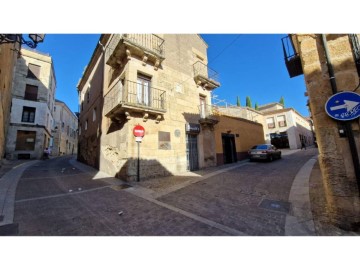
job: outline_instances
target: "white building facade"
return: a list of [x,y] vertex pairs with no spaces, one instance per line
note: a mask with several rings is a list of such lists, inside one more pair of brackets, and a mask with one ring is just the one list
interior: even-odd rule
[[12,97],[12,102],[9,127],[7,135],[6,154],[6,159],[34,159],[41,158],[45,148],[51,146],[52,131],[54,123],[53,116],[53,109],[55,101],[56,83],[56,79],[52,59],[50,55],[26,49],[21,49],[21,56],[17,61],[13,78]]
[[71,111],[65,103],[59,100],[55,100],[54,113],[54,129],[53,136],[52,155],[55,156],[65,155],[69,155],[77,154],[77,150],[78,138],[77,134],[78,126],[78,119],[76,115]]
[[275,103],[271,103],[259,107],[258,110],[246,107],[239,107],[235,106],[227,107],[219,107],[215,109],[222,115],[228,115],[246,119],[254,122],[261,123],[263,126],[265,142],[274,144],[277,148],[284,148],[297,149],[301,148],[303,141],[306,147],[314,144],[314,135],[311,121],[300,114],[292,108],[284,108],[283,104]]

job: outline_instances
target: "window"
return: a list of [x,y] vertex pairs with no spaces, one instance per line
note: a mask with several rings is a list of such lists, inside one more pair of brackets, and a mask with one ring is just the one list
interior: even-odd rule
[[275,118],[271,117],[266,119],[267,127],[270,129],[275,128],[275,124],[274,119]]
[[204,96],[200,96],[200,117],[204,119],[205,117],[206,119],[206,97]]
[[89,88],[86,94],[87,96],[87,103],[89,103],[90,99],[90,90]]
[[87,130],[88,124],[88,120],[85,121],[85,125],[84,129]]
[[28,100],[32,100],[36,101],[37,99],[38,92],[38,88],[37,86],[29,85],[27,83],[25,91],[24,99]]
[[81,111],[83,111],[83,100],[81,103]]
[[93,110],[93,122],[96,121],[96,106]]
[[29,64],[28,69],[27,77],[30,78],[35,79],[39,79],[40,77],[40,66],[32,64]]
[[35,148],[36,132],[34,131],[28,131],[18,130],[17,132],[16,145],[15,150],[34,150]]
[[22,119],[21,121],[23,122],[27,122],[34,123],[35,119],[35,116],[36,108],[32,107],[28,107],[24,106],[23,109],[22,115]]
[[150,90],[151,78],[143,75],[138,75],[137,82],[137,103],[140,104],[148,106],[150,105]]
[[277,120],[279,127],[286,127],[286,119],[284,115],[280,115],[282,116],[277,116]]

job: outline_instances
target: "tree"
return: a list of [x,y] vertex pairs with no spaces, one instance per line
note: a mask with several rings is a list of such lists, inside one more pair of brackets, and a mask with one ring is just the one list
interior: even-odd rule
[[246,107],[250,107],[251,108],[252,107],[251,100],[249,96],[247,96],[246,99]]
[[237,106],[240,107],[241,106],[239,96],[237,96]]
[[281,98],[279,102],[281,104],[285,107],[284,99],[282,95]]
[[258,103],[256,101],[255,106],[255,110],[258,110]]

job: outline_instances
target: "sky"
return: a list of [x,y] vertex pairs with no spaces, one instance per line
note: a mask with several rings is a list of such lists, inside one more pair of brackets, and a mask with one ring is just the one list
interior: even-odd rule
[[[285,66],[281,40],[287,34],[201,34],[201,36],[208,45],[208,66],[217,72],[221,86],[213,91],[213,104],[222,105],[236,105],[238,96],[243,107],[246,103],[246,96],[250,97],[253,108],[256,104],[261,105],[273,102],[279,102],[282,96],[285,101],[285,107],[292,107],[304,116],[308,116],[308,110],[306,106],[305,87],[303,75],[290,79]],[[56,98],[66,103],[73,112],[78,112],[78,104],[77,85],[86,66],[89,62],[101,34],[47,34],[43,43],[38,44],[37,51],[49,53],[53,59],[57,83]]]

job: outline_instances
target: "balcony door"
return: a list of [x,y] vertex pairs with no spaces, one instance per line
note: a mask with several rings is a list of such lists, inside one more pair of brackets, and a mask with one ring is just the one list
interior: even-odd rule
[[142,105],[149,106],[150,106],[150,96],[151,82],[151,78],[143,75],[138,75],[137,82],[137,103]]

